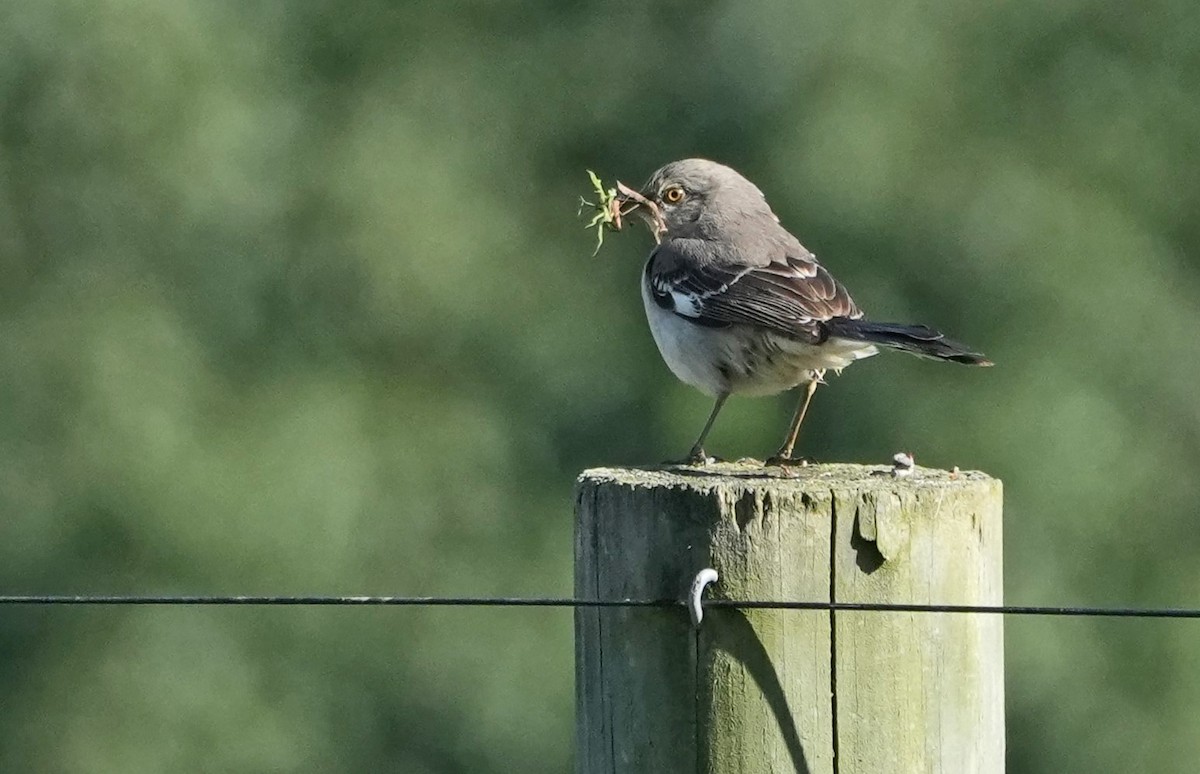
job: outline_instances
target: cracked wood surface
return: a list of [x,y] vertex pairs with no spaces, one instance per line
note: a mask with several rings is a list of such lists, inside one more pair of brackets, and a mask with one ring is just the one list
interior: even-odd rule
[[[708,609],[699,632],[692,629],[685,608],[578,608],[576,614],[577,774],[710,774],[870,772],[1002,773],[1004,756],[1002,619],[993,615]],[[916,469],[912,477],[892,478],[889,466],[817,465],[786,473],[750,465],[722,464],[705,467],[599,468],[582,473],[576,489],[575,588],[578,598],[682,599],[696,572],[710,566],[721,574],[708,596],[730,599],[1001,605],[1001,483],[981,473]]]

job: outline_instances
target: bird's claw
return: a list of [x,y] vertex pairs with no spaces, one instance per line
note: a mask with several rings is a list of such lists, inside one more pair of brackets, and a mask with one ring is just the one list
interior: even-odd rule
[[766,460],[763,466],[770,467],[806,467],[813,462],[805,457],[793,457],[776,454]]
[[724,461],[719,458],[708,455],[702,448],[699,449],[693,448],[685,458],[677,460],[670,460],[663,464],[672,465],[705,466]]

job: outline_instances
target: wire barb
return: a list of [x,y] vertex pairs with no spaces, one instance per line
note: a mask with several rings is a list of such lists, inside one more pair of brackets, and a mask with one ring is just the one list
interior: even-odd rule
[[688,609],[693,627],[698,629],[703,619],[703,593],[707,586],[718,581],[719,577],[717,571],[711,568],[704,568],[697,573],[691,584],[688,597]]

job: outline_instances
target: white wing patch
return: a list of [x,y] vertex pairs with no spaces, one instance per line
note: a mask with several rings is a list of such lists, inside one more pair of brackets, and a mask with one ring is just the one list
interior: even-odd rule
[[700,317],[700,313],[699,298],[695,295],[689,294],[676,290],[670,290],[669,293],[672,299],[673,307],[672,311],[677,314],[688,317],[695,318]]
[[733,278],[717,287],[700,293],[692,292],[667,284],[660,278],[654,283],[660,292],[669,294],[673,303],[673,312],[679,315],[692,318],[698,318],[702,316],[704,302],[708,299],[726,292],[735,283],[751,271],[750,267],[738,272]]

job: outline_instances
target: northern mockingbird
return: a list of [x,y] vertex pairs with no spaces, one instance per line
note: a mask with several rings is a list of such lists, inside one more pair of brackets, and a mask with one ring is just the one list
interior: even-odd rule
[[703,464],[709,459],[702,445],[729,395],[771,395],[802,385],[806,386],[781,448],[768,464],[790,464],[798,432],[816,388],[829,368],[837,372],[856,360],[876,354],[880,345],[928,358],[982,366],[992,363],[928,326],[867,321],[846,290],[791,233],[782,227],[759,189],[733,169],[705,159],[688,159],[667,164],[655,172],[639,193],[621,186],[615,207],[629,206],[648,223],[657,243],[642,273],[642,295],[651,332],[665,363],[680,380],[715,398],[715,405],[688,456],[688,462]]

